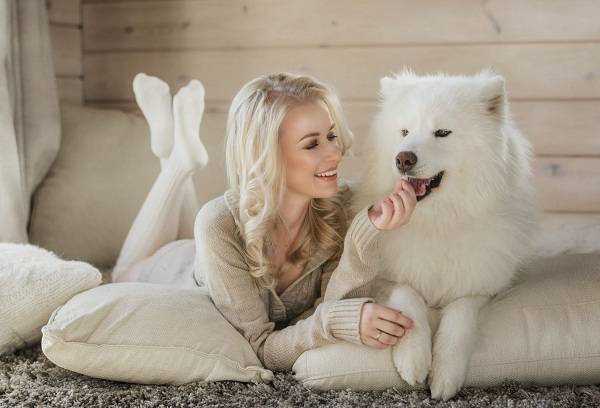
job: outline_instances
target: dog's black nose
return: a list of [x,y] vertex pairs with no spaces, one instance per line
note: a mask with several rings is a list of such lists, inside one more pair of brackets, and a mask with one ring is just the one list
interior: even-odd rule
[[413,152],[409,151],[401,152],[396,156],[396,165],[399,170],[405,173],[412,169],[417,162],[417,156]]

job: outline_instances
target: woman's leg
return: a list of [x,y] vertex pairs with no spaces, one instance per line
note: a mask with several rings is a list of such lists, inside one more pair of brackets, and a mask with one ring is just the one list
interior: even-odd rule
[[[191,161],[194,163],[194,168],[201,168],[205,167],[208,161],[208,155],[204,146],[200,141],[198,137],[202,116],[204,109],[204,88],[200,81],[192,80],[184,90],[182,90],[180,97],[176,96],[174,103],[176,105],[181,104],[181,109],[175,107],[175,129],[181,128],[186,134],[182,137],[190,143],[186,152],[192,153]],[[179,218],[178,239],[194,239],[193,233],[195,218],[200,206],[197,196],[195,186],[191,176],[185,181],[184,188],[184,196]],[[186,100],[181,103],[178,102]]]
[[[161,159],[161,170],[133,223],[124,243],[113,272],[113,282],[133,280],[138,268],[133,267],[153,255],[161,246],[177,239],[183,202],[186,194],[185,183],[191,183],[191,176],[196,168],[205,166],[208,158],[204,147],[198,136],[200,124],[204,108],[204,89],[199,81],[192,81],[178,92],[173,101],[172,127],[174,131],[172,150],[167,158],[159,156],[166,152],[169,143],[164,140],[167,136],[169,116],[165,111],[170,106],[170,95],[167,85],[159,79],[145,76],[134,82],[134,88],[138,102],[150,125],[153,150]],[[155,118],[162,123],[154,123]]]
[[186,181],[184,187],[184,197],[179,221],[178,239],[193,239],[193,233],[195,218],[200,208],[200,205],[197,197],[196,190],[192,177],[189,177]]
[[[141,73],[134,78],[133,87],[136,100],[150,127],[151,139],[151,149],[161,162],[161,169],[165,166],[168,157],[172,150],[173,144],[174,123],[169,85],[158,78]],[[177,239],[192,239],[195,216],[200,208],[193,179],[189,177],[184,184],[184,195],[178,227]]]

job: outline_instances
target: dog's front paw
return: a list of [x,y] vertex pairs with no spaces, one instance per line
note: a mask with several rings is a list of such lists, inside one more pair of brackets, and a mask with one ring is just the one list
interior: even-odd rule
[[419,383],[424,383],[431,367],[432,358],[431,351],[431,342],[429,336],[413,336],[413,338],[402,339],[393,347],[392,354],[395,367],[402,379],[410,385],[413,386]]
[[431,374],[429,378],[429,384],[432,398],[437,399],[442,399],[446,401],[453,397],[463,386],[465,380],[467,365],[457,359],[447,359],[434,357]]

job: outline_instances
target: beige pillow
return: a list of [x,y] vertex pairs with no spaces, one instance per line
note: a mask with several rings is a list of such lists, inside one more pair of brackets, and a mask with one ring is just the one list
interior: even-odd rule
[[47,325],[43,327],[42,350],[51,361],[63,368],[93,377],[126,382],[152,384],[181,384],[201,380],[211,381],[228,380],[260,382],[272,380],[272,372],[263,368],[249,344],[217,310],[204,288],[183,288],[167,285],[136,282],[125,282],[103,285],[75,296],[52,314]]
[[101,273],[91,265],[82,262],[62,260],[49,251],[27,244],[0,243],[0,354],[10,352],[16,349],[38,343],[42,335],[40,329],[47,321],[53,310],[78,293],[101,284]]
[[[583,255],[566,255],[550,258],[540,258],[524,268],[519,284],[500,294],[482,310],[479,320],[481,333],[476,350],[472,357],[466,380],[468,386],[491,386],[500,384],[505,378],[541,385],[550,385],[568,383],[600,383],[600,255],[587,254]],[[337,343],[303,353],[296,362],[293,368],[296,378],[308,387],[322,390],[350,388],[354,390],[380,390],[393,387],[407,389],[412,388],[400,378],[393,366],[390,349],[378,350],[348,343]]]
[[63,257],[86,261],[101,267],[113,265],[132,222],[158,173],[160,166],[159,161],[151,152],[148,128],[144,118],[118,111],[87,108],[74,105],[62,105],[61,110],[63,131],[60,150],[46,177],[34,194],[29,231],[31,242],[55,252]]
[[[160,170],[159,159],[151,153],[149,128],[141,113],[136,114],[64,104],[61,108],[63,134],[59,153],[49,172],[34,194],[29,231],[31,242],[52,250],[61,256],[89,262],[101,267],[113,266],[129,229]],[[224,142],[225,112],[207,110],[202,121],[201,136],[209,155],[208,166],[194,173],[193,179],[200,205],[223,193],[226,188]]]

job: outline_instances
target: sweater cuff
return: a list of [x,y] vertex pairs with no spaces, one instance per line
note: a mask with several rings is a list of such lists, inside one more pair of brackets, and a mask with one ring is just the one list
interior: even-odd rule
[[351,237],[355,244],[359,254],[365,253],[373,243],[376,236],[382,232],[370,221],[368,214],[368,207],[365,207],[356,214],[349,229],[351,232]]
[[370,298],[354,298],[335,301],[330,308],[328,315],[329,327],[330,331],[334,338],[350,342],[356,344],[362,344],[359,332],[359,325],[362,306],[365,303],[374,301]]

